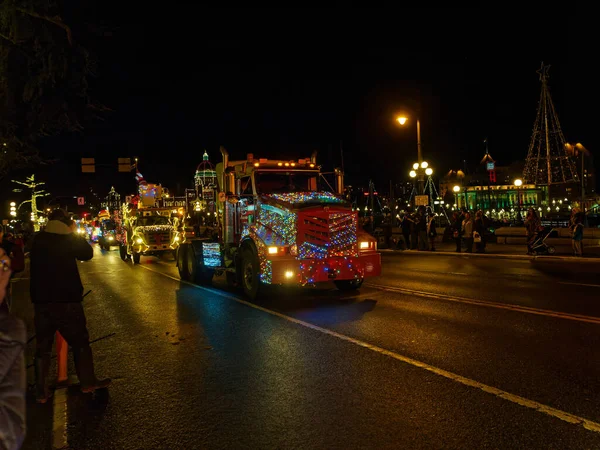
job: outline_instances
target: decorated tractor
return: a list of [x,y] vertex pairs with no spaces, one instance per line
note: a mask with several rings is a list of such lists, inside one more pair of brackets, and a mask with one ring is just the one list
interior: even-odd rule
[[97,241],[101,249],[109,251],[112,246],[119,246],[116,234],[116,225],[108,210],[101,210],[98,215],[98,222],[100,231],[98,235],[98,239]]
[[179,231],[179,218],[172,217],[172,209],[168,207],[162,207],[160,203],[162,192],[160,185],[148,184],[144,182],[139,185],[139,194],[134,200],[132,204],[123,204],[117,219],[116,238],[118,242],[121,258],[125,261],[132,259],[135,264],[139,264],[142,256],[160,256],[164,254],[171,254],[175,256],[181,240],[185,239],[185,234]]
[[[265,284],[309,286],[332,281],[339,290],[359,289],[366,278],[381,275],[381,263],[375,239],[361,229],[358,223],[358,214],[343,196],[343,172],[336,169],[336,189],[326,189],[326,183],[316,162],[316,154],[309,158],[294,161],[258,159],[249,154],[245,160],[231,161],[226,150],[221,148],[223,162],[216,166],[216,178],[218,186],[200,186],[197,198],[199,203],[194,211],[201,212],[211,203],[216,205],[213,223],[207,224],[197,237],[189,239],[179,247],[176,260],[181,279],[207,284],[215,274],[225,273],[228,282],[242,287],[247,297],[256,298]],[[204,194],[205,188],[214,193],[214,198]]]

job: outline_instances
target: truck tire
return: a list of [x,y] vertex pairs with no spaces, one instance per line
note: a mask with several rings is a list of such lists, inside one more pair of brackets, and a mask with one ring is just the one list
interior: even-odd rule
[[197,258],[193,247],[189,246],[187,250],[188,269],[190,273],[190,277],[191,281],[197,284],[202,285],[207,285],[211,283],[214,274],[214,270],[206,267]]
[[257,255],[249,248],[244,248],[242,251],[242,255],[241,274],[243,290],[246,296],[252,300],[254,300],[258,297],[261,285],[260,276],[260,264]]
[[140,263],[141,255],[140,253],[133,253],[132,258],[133,256],[133,262],[134,264],[138,264]]
[[334,280],[334,284],[335,284],[338,290],[344,291],[348,291],[360,289],[363,283],[364,279],[356,279],[352,280]]
[[191,280],[187,256],[187,253],[189,246],[185,245],[186,246],[181,246],[177,249],[176,258],[178,271],[181,279],[185,281],[189,281]]

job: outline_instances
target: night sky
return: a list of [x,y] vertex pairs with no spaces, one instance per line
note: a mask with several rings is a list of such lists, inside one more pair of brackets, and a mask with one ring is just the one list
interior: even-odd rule
[[[308,9],[189,10],[173,8],[150,20],[114,8],[97,9],[98,21],[109,27],[112,35],[93,43],[100,62],[98,78],[93,81],[93,96],[114,110],[104,122],[88,125],[84,135],[46,142],[45,149],[60,161],[37,172],[57,196],[85,190],[92,184],[103,195],[113,183],[133,182],[133,176],[115,173],[116,157],[139,156],[141,171],[149,182],[161,182],[175,192],[189,184],[205,148],[216,164],[219,145],[224,145],[236,160],[251,152],[257,157],[306,157],[316,148],[321,163],[329,170],[341,164],[340,150],[343,146],[347,182],[360,186],[372,178],[378,186],[388,186],[389,180],[404,181],[416,156],[416,129],[413,123],[401,128],[394,120],[398,111],[414,111],[421,119],[424,157],[438,174],[462,167],[464,159],[472,169],[484,154],[487,136],[492,156],[503,165],[526,157],[541,87],[536,72],[542,61],[550,65],[550,88],[567,142],[582,142],[593,154],[598,149],[595,122],[593,70],[594,59],[591,12],[562,9],[539,14],[488,9]],[[78,159],[87,155],[107,164],[90,177],[79,173]]]

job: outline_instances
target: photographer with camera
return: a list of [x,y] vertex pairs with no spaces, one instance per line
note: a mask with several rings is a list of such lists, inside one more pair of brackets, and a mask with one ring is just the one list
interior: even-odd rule
[[60,332],[72,349],[77,373],[81,386],[81,390],[85,393],[107,387],[110,383],[110,379],[98,380],[95,375],[92,352],[89,342],[89,336],[86,324],[86,318],[82,302],[83,289],[76,261],[87,261],[93,258],[93,249],[87,241],[74,233],[76,226],[63,210],[57,209],[50,214],[46,229],[35,236],[30,253],[31,267],[31,281],[30,285],[31,297],[35,309],[36,349],[35,367],[37,392],[36,396],[38,403],[45,403],[51,396],[46,382],[51,359],[51,353],[56,331]]

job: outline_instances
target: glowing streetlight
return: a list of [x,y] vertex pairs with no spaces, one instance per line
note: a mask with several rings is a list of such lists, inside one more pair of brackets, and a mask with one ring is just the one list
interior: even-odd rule
[[521,210],[521,202],[520,187],[521,187],[523,183],[521,179],[516,179],[515,181],[514,179],[514,184],[517,188],[517,192],[519,211]]
[[426,168],[425,172],[427,176],[431,176],[433,174],[433,170],[430,168]]
[[453,191],[456,193],[460,192],[460,186],[456,185],[453,187]]
[[[417,117],[416,121],[417,135],[417,140],[418,162],[417,167],[413,166],[415,171],[421,166],[424,170],[428,165],[422,165],[423,162],[421,146],[420,123],[420,121]],[[424,191],[424,187],[423,172],[418,172],[419,179],[419,183],[420,187],[419,191],[422,193]],[[407,123],[407,116],[400,116],[396,118],[400,125],[403,126]]]
[[413,169],[416,170],[420,169],[419,168],[419,163],[414,163],[413,165]]
[[16,203],[14,202],[10,202],[10,206],[13,207],[17,206],[16,205]]
[[415,170],[411,170],[409,174],[411,178],[415,178],[417,175],[417,174]]
[[426,161],[422,161],[424,162],[421,162],[421,168],[426,169],[428,167],[428,163]]

